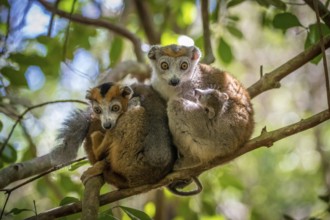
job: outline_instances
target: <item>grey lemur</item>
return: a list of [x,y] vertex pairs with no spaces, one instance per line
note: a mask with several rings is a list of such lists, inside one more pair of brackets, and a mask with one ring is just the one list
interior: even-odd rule
[[[169,126],[173,137],[174,143],[178,149],[180,157],[175,164],[174,170],[179,170],[198,166],[202,166],[217,158],[226,156],[232,153],[241,147],[250,137],[252,133],[254,125],[252,104],[248,93],[239,81],[229,74],[225,72],[204,64],[199,64],[200,54],[200,50],[194,46],[189,47],[176,45],[163,46],[151,46],[148,56],[151,62],[153,69],[151,81],[152,86],[167,102],[167,112],[169,120]],[[204,100],[205,95],[216,91],[220,94],[214,94]],[[210,114],[210,109],[215,112]],[[217,89],[213,89],[214,85]]]

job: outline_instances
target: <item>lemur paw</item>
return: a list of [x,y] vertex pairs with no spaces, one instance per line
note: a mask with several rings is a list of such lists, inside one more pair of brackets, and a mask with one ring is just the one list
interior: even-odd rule
[[216,84],[210,84],[207,86],[211,89],[213,89],[218,90],[219,88],[220,87]]
[[87,181],[93,177],[97,176],[102,174],[104,169],[104,163],[99,161],[98,162],[91,167],[90,167],[82,174],[81,178],[80,178],[83,184],[86,185]]

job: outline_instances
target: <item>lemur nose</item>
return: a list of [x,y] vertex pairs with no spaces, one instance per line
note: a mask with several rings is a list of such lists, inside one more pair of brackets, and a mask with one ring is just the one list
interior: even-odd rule
[[174,79],[171,79],[169,84],[173,86],[175,86],[179,84],[180,83],[180,79],[176,78],[172,78]]
[[111,129],[112,127],[112,126],[111,122],[104,122],[106,123],[102,123],[104,124],[102,125],[104,129]]

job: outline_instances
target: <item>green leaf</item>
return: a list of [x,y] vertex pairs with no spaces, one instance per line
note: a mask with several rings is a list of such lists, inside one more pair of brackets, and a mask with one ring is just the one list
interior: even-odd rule
[[80,161],[71,165],[69,169],[69,171],[73,171],[81,167],[82,166],[83,166],[89,163],[87,160],[82,160],[84,161]]
[[244,37],[242,32],[237,28],[235,26],[229,25],[226,27],[230,34],[234,36],[239,39],[242,39]]
[[326,195],[322,195],[318,196],[320,200],[325,201],[323,202],[329,203],[330,201],[330,195],[328,194]]
[[226,64],[227,64],[231,63],[234,57],[233,56],[232,51],[230,45],[223,39],[225,38],[220,38],[219,43],[217,50],[219,56],[222,61]]
[[61,206],[72,203],[79,202],[80,200],[74,197],[66,197],[61,200],[59,205]]
[[133,220],[151,220],[151,219],[146,213],[142,212],[142,211],[127,207],[122,206],[118,206]]
[[283,219],[288,220],[296,220],[294,218],[286,214],[283,214]]
[[269,4],[277,8],[284,10],[286,10],[286,5],[283,1],[279,0],[268,0],[266,1],[270,3]]
[[9,211],[6,215],[13,214],[13,215],[17,215],[23,212],[29,211],[30,212],[35,212],[33,210],[29,209],[23,209],[13,208],[13,209]]
[[245,1],[243,0],[232,0],[228,2],[227,7],[228,8],[233,7]]
[[123,49],[123,40],[119,37],[115,37],[112,42],[111,47],[109,54],[111,62],[111,67],[114,67],[118,62],[120,60]]
[[4,66],[0,71],[11,83],[11,85],[16,86],[23,86],[27,87],[27,82],[24,74],[26,70],[26,68],[22,68],[21,66],[20,70],[17,70],[10,66]]
[[[309,30],[305,41],[305,49],[306,49],[320,41],[320,36],[318,24],[317,25],[316,23],[309,26],[308,29]],[[324,37],[330,35],[330,30],[328,26],[322,23],[321,24],[321,30],[322,34]],[[318,64],[322,58],[322,57],[321,53],[320,55],[316,57],[312,60],[310,62],[314,64]]]
[[45,58],[35,54],[28,54],[16,53],[12,53],[11,55],[10,53],[9,59],[17,63],[21,66],[24,65],[28,66],[33,65],[40,66],[44,65],[45,61]]
[[290,28],[299,26],[302,27],[303,27],[302,25],[296,16],[290,13],[286,12],[285,13],[281,13],[276,15],[274,18],[273,22],[273,26],[276,28],[281,29],[284,31],[285,31]]
[[9,5],[8,0],[0,0],[0,5],[3,6],[9,7]]
[[3,127],[3,123],[4,122],[0,121],[0,133],[2,131]]
[[114,217],[112,211],[112,209],[109,209],[103,212],[99,213],[98,220],[118,220],[118,218]]
[[17,153],[13,146],[9,144],[7,144],[2,153],[1,158],[4,162],[8,163],[12,163],[16,161],[17,159]]

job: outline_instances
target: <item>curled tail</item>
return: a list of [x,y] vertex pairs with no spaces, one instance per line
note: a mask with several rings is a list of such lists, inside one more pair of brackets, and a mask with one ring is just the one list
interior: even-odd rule
[[63,123],[58,135],[57,140],[59,143],[51,153],[50,153],[52,165],[54,166],[68,162],[76,158],[78,150],[85,138],[87,134],[91,119],[91,115],[89,110],[74,110],[70,115]]
[[[197,177],[192,177],[191,179],[181,180],[179,180],[175,181],[167,186],[168,190],[172,192],[174,194],[181,196],[188,196],[195,195],[199,193],[203,190],[203,187],[201,183]],[[197,188],[195,190],[189,191],[182,191],[177,189],[181,189],[187,186],[193,182],[195,183]]]

